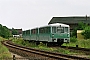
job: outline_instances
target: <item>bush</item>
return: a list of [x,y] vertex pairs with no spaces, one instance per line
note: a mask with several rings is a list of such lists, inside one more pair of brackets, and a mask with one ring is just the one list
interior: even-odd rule
[[88,26],[86,27],[85,28],[83,32],[82,31],[82,35],[83,35],[85,39],[89,39],[90,37],[90,27]]
[[70,39],[70,43],[71,42],[75,43],[77,40],[77,38],[73,37],[71,37]]
[[38,46],[39,47],[48,47],[46,45],[41,42],[40,43]]

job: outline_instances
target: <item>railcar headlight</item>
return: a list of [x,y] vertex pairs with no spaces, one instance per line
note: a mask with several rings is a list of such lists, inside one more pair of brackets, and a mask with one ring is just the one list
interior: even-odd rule
[[51,35],[54,36],[54,34]]
[[68,37],[71,37],[69,36],[71,35],[67,34]]

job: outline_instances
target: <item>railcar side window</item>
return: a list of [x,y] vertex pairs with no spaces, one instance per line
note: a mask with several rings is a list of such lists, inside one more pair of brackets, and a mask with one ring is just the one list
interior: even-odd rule
[[27,30],[26,33],[27,34],[28,34]]
[[46,33],[50,33],[50,27],[46,27]]
[[56,33],[56,27],[52,27],[52,33]]
[[23,35],[25,35],[25,31],[23,31]]
[[44,27],[39,29],[40,33],[50,33],[50,27]]
[[39,33],[43,33],[43,28],[40,28]]
[[27,30],[27,34],[30,34],[30,30]]
[[37,29],[32,29],[31,32],[31,34],[37,34],[38,30],[37,32]]

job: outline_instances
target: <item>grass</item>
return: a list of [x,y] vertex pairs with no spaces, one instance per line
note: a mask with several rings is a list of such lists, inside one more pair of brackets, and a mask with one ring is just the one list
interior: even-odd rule
[[64,43],[63,46],[71,46],[76,47],[77,44],[79,46],[77,47],[86,48],[90,48],[90,39],[86,40],[82,39],[83,40],[78,40],[75,42],[71,42],[68,44]]
[[22,46],[25,46],[30,47],[28,46],[33,47],[37,46],[34,44],[36,43],[31,42],[33,43],[29,43],[28,41],[25,41],[21,38],[18,39],[14,38],[12,40],[13,42]]
[[5,40],[7,40],[1,37],[0,38],[0,58],[7,58],[11,57],[11,54],[10,54],[8,49],[3,45],[2,46],[1,41]]
[[[76,38],[73,38],[73,40],[76,40],[76,41],[73,41],[71,40],[71,42],[70,43],[64,43],[62,46],[73,46],[73,47],[76,47],[76,45],[78,45],[78,47],[82,47],[82,48],[90,48],[90,39],[86,40],[83,39],[82,40],[77,40]],[[22,40],[22,38],[19,39],[15,39],[13,38],[13,42],[15,42],[16,44],[23,45],[23,46],[27,46],[27,47],[39,47],[40,48],[42,47],[43,48],[43,47],[48,47],[41,43],[41,44],[39,44],[38,46],[34,42],[26,42]],[[72,38],[71,38],[72,39]]]

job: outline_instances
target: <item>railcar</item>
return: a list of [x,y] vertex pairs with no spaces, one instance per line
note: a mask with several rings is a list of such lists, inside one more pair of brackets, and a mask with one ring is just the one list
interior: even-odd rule
[[[70,28],[69,25],[66,25],[67,24],[55,23],[55,24],[49,24],[50,25],[42,26],[42,27],[34,28],[34,29],[29,30],[29,32],[27,32],[28,30],[25,31],[23,31],[23,37],[25,40],[29,40],[29,41],[43,42],[43,43],[47,43],[51,45],[53,44],[53,45],[62,45],[63,43],[69,43],[70,42]],[[25,33],[26,32],[26,33]]]

